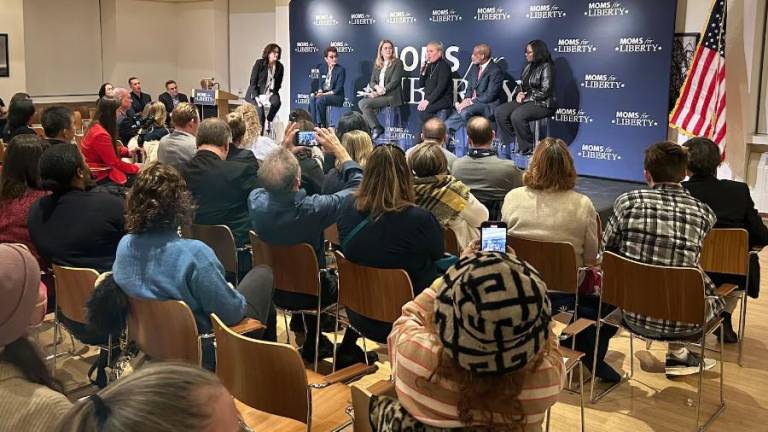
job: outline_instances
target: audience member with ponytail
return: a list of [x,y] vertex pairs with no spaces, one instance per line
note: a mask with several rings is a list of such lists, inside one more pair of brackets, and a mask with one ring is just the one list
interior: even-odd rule
[[2,138],[5,143],[9,143],[15,136],[27,134],[32,135],[36,134],[34,130],[29,127],[35,112],[35,107],[29,94],[25,93],[15,93],[11,100],[7,116],[7,122],[2,132]]
[[62,385],[53,379],[38,349],[27,337],[29,327],[32,322],[35,307],[39,300],[38,291],[40,284],[40,269],[35,259],[24,246],[16,244],[1,244],[0,249],[0,299],[0,351],[0,420],[0,430],[9,431],[46,432],[54,429],[62,417],[72,405],[62,393],[63,389]]

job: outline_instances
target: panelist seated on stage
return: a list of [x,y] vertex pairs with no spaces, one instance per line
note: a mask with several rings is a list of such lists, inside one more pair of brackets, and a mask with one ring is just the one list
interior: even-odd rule
[[312,89],[313,93],[310,97],[309,104],[309,112],[314,123],[319,127],[327,127],[326,108],[329,106],[335,106],[339,107],[343,106],[344,100],[344,85],[346,77],[345,69],[338,62],[338,50],[334,47],[330,46],[325,49],[324,54],[325,64],[316,66],[319,71],[319,77],[313,77]]
[[[178,84],[173,80],[168,80],[165,84],[166,92],[160,94],[158,100],[164,104],[167,113],[172,113],[175,107],[184,102],[189,102],[188,96],[178,91]],[[167,120],[168,125],[170,125],[170,115]]]
[[382,40],[379,44],[375,63],[365,97],[359,101],[359,106],[371,131],[371,135],[374,140],[384,133],[384,129],[377,119],[378,110],[387,106],[398,107],[403,104],[401,82],[404,75],[404,66],[401,60],[396,57],[393,43],[388,40]]
[[422,122],[436,115],[442,110],[446,110],[451,108],[453,93],[453,87],[451,65],[443,58],[443,43],[435,41],[431,41],[427,43],[427,62],[422,66],[419,81],[419,86],[423,88],[424,97],[417,106]]
[[150,95],[146,93],[142,92],[141,82],[139,78],[135,77],[131,77],[128,81],[129,85],[131,89],[130,95],[132,103],[132,108],[134,112],[139,113],[143,112],[145,106],[149,104],[152,99]]
[[465,95],[463,100],[454,104],[455,111],[446,121],[449,136],[453,137],[456,130],[465,125],[468,119],[474,116],[480,116],[491,118],[496,107],[501,103],[503,76],[503,70],[491,59],[491,48],[486,44],[480,44],[474,47],[472,54],[472,63],[470,67]]
[[513,94],[513,101],[499,105],[494,112],[502,144],[509,145],[516,136],[519,152],[525,154],[532,154],[534,137],[528,122],[551,116],[555,110],[555,98],[553,92],[553,72],[552,59],[545,43],[540,40],[533,40],[525,48],[526,65],[521,76],[521,84],[517,86]]
[[[284,67],[280,61],[281,55],[281,49],[277,44],[271,43],[264,48],[261,58],[256,61],[252,69],[249,87],[246,96],[246,100],[250,101],[258,106],[260,123],[262,126],[262,133],[269,128],[267,126],[273,121],[281,106],[281,100],[279,94],[284,74]],[[264,104],[269,103],[269,109],[265,116]]]

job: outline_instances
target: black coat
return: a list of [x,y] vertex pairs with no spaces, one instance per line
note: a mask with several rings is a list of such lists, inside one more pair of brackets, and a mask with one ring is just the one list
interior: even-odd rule
[[429,101],[430,111],[433,112],[442,109],[450,108],[452,106],[453,92],[453,84],[451,66],[442,56],[438,61],[428,64],[424,74],[420,75],[419,85],[424,88],[424,98]]
[[[164,104],[166,111],[168,115],[168,122],[170,122],[170,115],[174,108],[172,96],[168,92],[164,92],[159,96],[158,100]],[[189,102],[188,97],[182,93],[178,93],[179,102]]]
[[141,93],[140,97],[136,95],[132,90],[130,93],[132,101],[132,108],[136,113],[141,114],[145,106],[151,102],[151,96],[143,92]]
[[[537,105],[552,108],[556,107],[556,101],[554,95],[554,88],[552,66],[550,62],[544,62],[539,64],[527,64],[524,69],[521,77],[522,85],[522,91],[527,93],[523,102],[533,102]],[[515,97],[517,92],[514,91],[513,98]]]
[[[247,95],[254,99],[262,94],[266,94],[268,75],[268,64],[267,60],[262,58],[256,61],[252,68]],[[280,61],[277,61],[275,65],[274,82],[273,93],[277,94],[281,87],[284,74],[284,67]]]

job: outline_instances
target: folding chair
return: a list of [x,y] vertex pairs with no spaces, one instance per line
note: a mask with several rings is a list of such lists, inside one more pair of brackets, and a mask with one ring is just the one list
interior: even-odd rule
[[192,224],[184,236],[202,241],[210,247],[214,252],[227,273],[234,274],[234,283],[236,286],[239,282],[239,271],[238,252],[245,251],[250,249],[246,246],[239,248],[236,245],[233,234],[227,225],[208,225]]

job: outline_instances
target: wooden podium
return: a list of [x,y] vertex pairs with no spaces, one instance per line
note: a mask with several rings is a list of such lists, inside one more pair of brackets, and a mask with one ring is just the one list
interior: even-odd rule
[[218,118],[225,120],[230,111],[229,110],[229,100],[237,100],[240,98],[238,96],[228,92],[220,90],[216,90],[215,97],[216,104],[218,111]]

